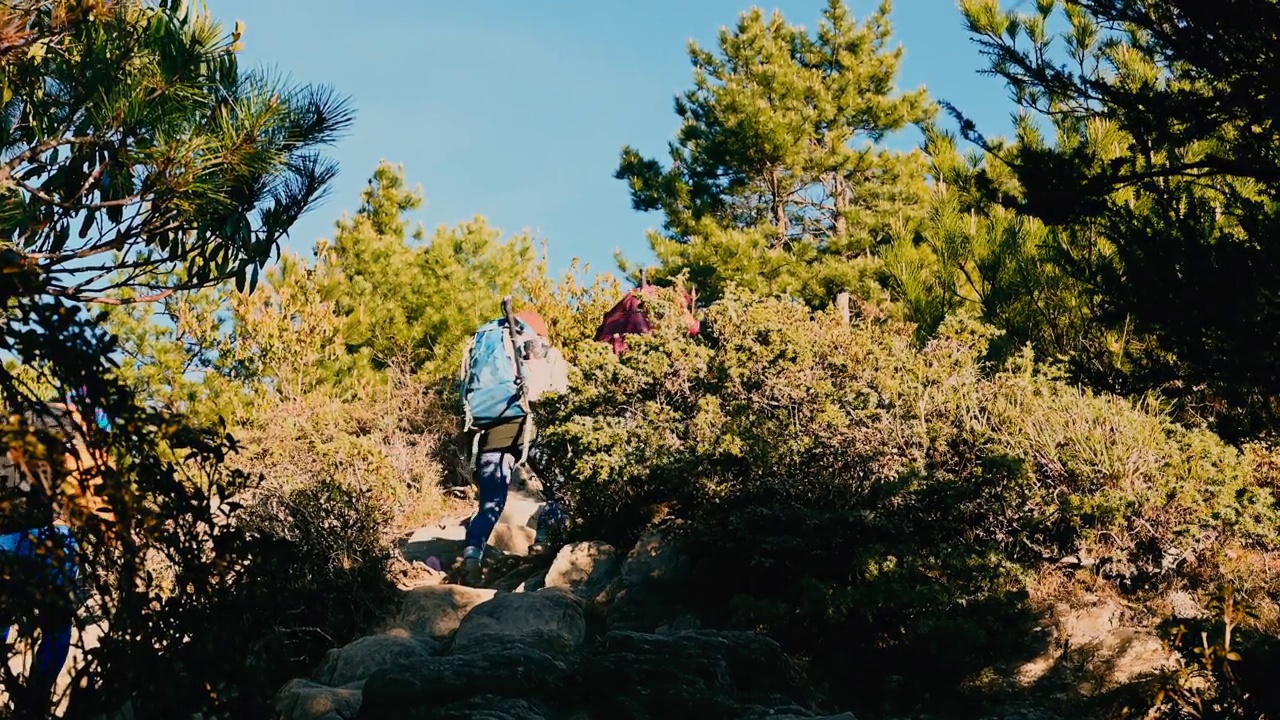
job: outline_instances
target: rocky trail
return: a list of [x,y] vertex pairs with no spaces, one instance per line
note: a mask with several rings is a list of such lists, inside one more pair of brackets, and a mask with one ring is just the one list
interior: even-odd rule
[[[490,542],[482,587],[466,587],[450,576],[450,562],[461,553],[466,517],[419,529],[403,540],[395,570],[402,595],[396,611],[374,633],[329,651],[310,676],[289,681],[276,695],[277,720],[631,720],[695,718],[699,720],[856,720],[853,713],[821,714],[812,702],[815,694],[797,665],[774,641],[753,633],[707,629],[690,611],[686,599],[687,561],[660,525],[653,528],[632,548],[617,549],[601,542],[577,542],[545,554],[530,555],[542,504],[534,491],[514,490]],[[1147,624],[1116,599],[1084,594],[1048,609],[1038,633],[1044,650],[1005,669],[1004,680],[1018,704],[962,717],[986,720],[1061,720],[1064,715],[1042,710],[1044,699],[1086,700],[1146,693],[1144,681],[1172,666],[1171,656]],[[102,628],[95,624],[80,636],[58,686],[65,688],[81,658],[80,643],[93,647]],[[1185,596],[1173,604],[1176,616],[1192,618],[1205,611]],[[28,650],[9,658],[17,673]]]
[[656,529],[625,554],[603,543],[574,543],[546,555],[529,556],[541,504],[535,495],[514,489],[491,542],[483,587],[464,587],[448,575],[450,561],[460,553],[465,519],[416,531],[401,547],[408,568],[400,580],[404,595],[398,611],[380,631],[330,651],[311,677],[292,680],[277,694],[277,716],[282,720],[348,720],[382,718],[436,720],[587,720],[597,718],[800,719],[854,720],[853,714],[821,715],[812,710],[804,677],[774,641],[751,633],[703,630],[693,617],[682,613],[674,591],[685,563]]
[[[542,505],[535,494],[515,489],[492,538],[482,587],[465,587],[449,575],[449,563],[461,553],[465,518],[416,531],[402,543],[399,581],[403,596],[397,612],[375,633],[329,651],[311,677],[292,680],[278,692],[276,707],[278,720],[631,720],[693,718],[700,720],[856,720],[852,713],[820,714],[812,703],[813,692],[802,672],[774,641],[753,633],[705,629],[681,602],[688,563],[657,526],[625,552],[600,542],[575,542],[545,555],[529,555]],[[1114,599],[1085,596],[1048,612],[1041,627],[1045,650],[1035,658],[1006,669],[1012,698],[1051,697],[1086,700],[1124,692],[1171,665],[1171,657],[1155,636]],[[1021,701],[976,715],[984,720],[1059,720],[1060,716]]]

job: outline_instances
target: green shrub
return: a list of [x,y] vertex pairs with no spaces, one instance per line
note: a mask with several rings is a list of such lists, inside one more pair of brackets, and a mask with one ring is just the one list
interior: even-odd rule
[[1167,621],[1162,629],[1166,645],[1176,653],[1177,663],[1161,677],[1151,709],[1145,717],[1163,720],[1212,720],[1232,718],[1259,720],[1275,716],[1280,707],[1280,694],[1274,686],[1274,669],[1280,658],[1280,638],[1240,630],[1254,616],[1251,607],[1239,600],[1232,585],[1227,584],[1215,592],[1206,618],[1195,621]]
[[847,326],[834,312],[814,313],[798,303],[730,294],[706,310],[704,333],[692,339],[673,321],[630,343],[622,358],[592,341],[575,347],[574,391],[552,401],[543,437],[558,472],[571,479],[565,491],[580,534],[632,540],[659,511],[684,519],[701,595],[726,621],[772,632],[813,658],[867,679],[899,674],[938,686],[938,672],[958,679],[999,659],[1028,651],[1026,580],[1042,564],[1075,555],[1124,587],[1154,589],[1175,580],[1184,563],[1209,562],[1224,545],[1269,548],[1278,516],[1269,491],[1259,486],[1243,456],[1206,432],[1179,427],[1157,412],[1126,401],[1079,391],[1039,372],[1026,355],[999,369],[982,364],[993,330],[953,316],[921,347],[907,324],[859,318]]
[[[111,339],[84,324],[84,314],[53,303],[30,310],[35,319],[61,333],[17,335],[18,342],[58,349],[60,364],[26,363],[20,375],[0,367],[0,399],[17,416],[32,409],[31,378],[41,387],[85,387],[113,422],[106,433],[91,425],[83,441],[95,455],[114,461],[78,479],[56,468],[29,490],[6,489],[0,496],[0,511],[17,501],[28,507],[58,507],[74,529],[80,551],[82,600],[74,618],[83,655],[68,666],[72,684],[54,699],[65,703],[67,718],[115,717],[124,706],[136,718],[267,716],[276,690],[291,677],[307,674],[329,648],[352,640],[383,615],[394,593],[387,575],[393,513],[400,509],[358,474],[261,478],[254,455],[224,433],[199,427],[183,416],[151,410],[110,372]],[[0,618],[28,629],[41,614],[66,600],[30,574],[41,568],[5,557],[0,570]],[[6,447],[58,456],[57,442],[39,443],[12,417],[2,427]],[[400,438],[416,428],[408,419],[431,404],[406,403],[389,411]],[[0,664],[0,691],[12,698],[24,682]],[[20,642],[7,648],[6,662],[30,648]],[[297,444],[276,450],[306,456]],[[40,356],[19,345],[19,356]],[[84,640],[97,634],[96,647]]]
[[440,488],[443,472],[441,442],[452,422],[438,399],[406,373],[393,369],[371,377],[360,397],[347,397],[328,388],[318,388],[302,396],[264,392],[256,399],[254,408],[237,419],[235,433],[246,450],[231,460],[236,466],[263,474],[266,488],[277,494],[302,489],[330,479],[369,495],[388,517],[382,530],[390,536],[427,523],[445,510]]
[[[291,677],[308,676],[326,651],[357,638],[386,616],[397,595],[387,569],[394,550],[386,531],[392,520],[390,509],[370,488],[356,488],[337,478],[321,478],[287,490],[270,490],[242,512],[236,523],[254,538],[254,561],[219,610],[224,617],[254,617],[259,635],[242,639],[241,651],[258,672],[245,674],[236,689],[249,701],[268,699]],[[240,710],[255,707],[247,702]]]

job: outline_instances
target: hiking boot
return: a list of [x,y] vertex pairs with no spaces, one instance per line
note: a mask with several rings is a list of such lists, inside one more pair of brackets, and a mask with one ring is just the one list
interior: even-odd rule
[[536,530],[534,540],[527,551],[530,556],[537,556],[546,553],[550,548],[547,528],[545,524],[540,522]]
[[466,557],[463,559],[462,580],[462,584],[471,587],[480,587],[482,580],[482,571],[481,558],[477,557]]

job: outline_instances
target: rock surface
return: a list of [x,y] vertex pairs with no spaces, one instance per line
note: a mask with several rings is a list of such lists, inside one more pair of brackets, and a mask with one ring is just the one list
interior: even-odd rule
[[618,580],[605,590],[603,600],[608,603],[607,623],[610,630],[653,632],[662,627],[670,627],[673,622],[691,612],[690,599],[682,586],[689,572],[686,558],[670,535],[670,527],[652,528],[643,535],[621,564]]
[[497,692],[506,697],[526,699],[564,685],[577,667],[576,658],[558,656],[520,645],[488,647],[481,652],[438,657],[412,670],[379,672],[370,677],[363,688],[364,699],[358,718],[434,717],[430,713],[433,709]]
[[568,592],[557,588],[548,588],[532,593],[509,593],[497,596],[473,609],[463,620],[453,638],[453,654],[473,654],[485,652],[490,648],[520,645],[550,653],[571,654],[579,650],[585,641],[586,628],[581,601]]
[[[813,693],[801,671],[774,641],[754,633],[705,630],[684,588],[690,567],[668,528],[652,528],[626,554],[603,542],[580,542],[564,546],[554,555],[527,557],[539,514],[536,503],[515,495],[495,532],[485,589],[450,584],[445,573],[413,563],[410,554],[426,552],[448,567],[461,545],[460,528],[436,528],[409,538],[400,582],[407,587],[401,607],[382,632],[329,651],[311,679],[293,680],[278,692],[277,709],[281,720],[593,720],[597,718],[732,720],[857,720],[851,712],[822,715],[811,705]],[[1089,598],[1055,607],[1042,627],[1048,648],[1041,656],[1014,669],[1011,680],[1026,692],[1057,688],[1087,698],[1145,678],[1167,666],[1171,658],[1155,635],[1134,622],[1118,602]],[[1059,720],[1054,714],[1034,708],[989,712],[983,720]]]
[[499,525],[508,525],[536,529],[538,516],[543,503],[530,492],[514,487],[518,483],[518,479],[513,485],[499,520]]
[[387,633],[360,638],[339,649],[329,650],[315,674],[315,680],[325,685],[337,687],[364,680],[380,670],[416,666],[428,660],[437,648],[435,642],[428,638],[417,638],[405,630],[394,630]]
[[1152,630],[1132,622],[1125,608],[1115,600],[1088,596],[1073,604],[1057,603],[1043,624],[1050,638],[1049,647],[1039,656],[1017,668],[1013,677],[1023,686],[1055,687],[1087,697],[1111,691],[1122,686],[1148,679],[1173,666],[1175,657]]
[[615,631],[600,639],[581,672],[581,690],[596,717],[666,717],[735,718],[748,714],[749,709],[796,705],[808,695],[802,674],[776,643],[753,633],[704,631],[679,633],[665,637],[642,633]]
[[579,542],[564,546],[557,554],[543,581],[545,587],[559,587],[567,589],[585,600],[593,600],[606,592],[610,585],[620,576],[621,562],[617,552],[611,545],[601,542]]
[[489,543],[492,547],[496,548],[504,553],[523,557],[528,555],[530,546],[534,543],[536,532],[532,527],[503,523],[496,526],[490,538]]
[[676,543],[670,539],[670,528],[655,527],[643,534],[634,547],[627,555],[621,569],[622,581],[625,587],[635,587],[654,584],[663,585],[675,584],[686,577],[688,570],[687,561]]
[[276,708],[279,717],[289,720],[352,720],[356,717],[362,702],[362,692],[360,687],[332,687],[301,679],[295,679],[286,684],[277,695]]
[[[594,718],[698,717],[705,720],[815,718],[804,703],[808,695],[801,673],[776,643],[756,634],[704,631],[678,602],[665,603],[660,612],[649,613],[644,606],[662,597],[679,598],[679,580],[685,570],[682,556],[661,531],[653,531],[625,556],[606,543],[573,543],[552,556],[501,559],[492,588],[476,589],[450,584],[437,573],[414,566],[403,576],[423,583],[407,590],[399,611],[384,631],[330,651],[311,680],[294,680],[278,694],[277,709],[284,720],[351,720],[355,718],[531,720],[590,720]],[[663,634],[615,630],[591,643],[587,616],[603,618],[601,609],[616,598],[639,625],[662,626]],[[504,515],[505,535],[531,539],[533,529],[513,524],[524,518],[536,524],[536,514],[517,502],[510,517]]]
[[495,596],[496,591],[492,589],[470,588],[458,585],[433,585],[417,588],[407,593],[395,622],[416,634],[438,639],[446,638],[455,632],[464,618],[472,609]]

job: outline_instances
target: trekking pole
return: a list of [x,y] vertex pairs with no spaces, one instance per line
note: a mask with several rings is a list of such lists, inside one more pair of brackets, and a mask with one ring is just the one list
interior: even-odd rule
[[516,327],[516,320],[512,308],[512,297],[508,295],[504,297],[502,304],[507,326],[508,335],[512,344],[516,374],[516,383],[519,391],[521,407],[527,415],[531,412],[527,395],[527,386],[524,362],[518,342]]
[[522,451],[517,466],[522,466],[526,464],[528,456],[528,442],[533,423],[532,413],[528,397],[527,378],[521,349],[518,343],[516,328],[516,320],[512,307],[512,298],[509,294],[503,298],[502,304],[509,337],[512,345],[516,374],[516,383],[520,400],[520,405],[525,413],[525,417],[521,441]]

